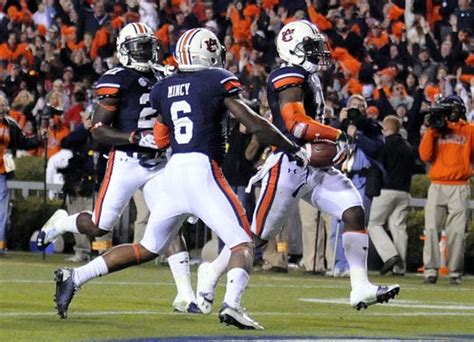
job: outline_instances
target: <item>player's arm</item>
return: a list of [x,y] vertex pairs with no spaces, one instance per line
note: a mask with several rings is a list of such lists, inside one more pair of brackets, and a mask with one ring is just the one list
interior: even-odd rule
[[122,145],[131,143],[130,133],[122,132],[112,126],[113,121],[117,113],[119,105],[119,99],[116,97],[105,97],[100,99],[96,106],[93,114],[91,132],[93,138],[99,143],[107,145]]
[[281,114],[287,128],[295,137],[304,139],[308,141],[313,141],[318,138],[321,139],[337,140],[341,134],[341,131],[332,127],[322,124],[306,115],[305,109],[303,104],[304,92],[302,88],[298,87],[288,87],[279,92],[279,101]]
[[281,148],[293,154],[299,151],[300,147],[287,138],[271,123],[266,119],[260,116],[249,107],[240,96],[235,95],[225,98],[224,103],[232,114],[236,117],[236,119],[246,127],[249,134],[254,134],[261,145],[273,145]]
[[134,131],[130,133],[120,131],[112,126],[114,119],[117,114],[119,105],[119,100],[117,96],[101,97],[94,111],[93,115],[91,131],[92,137],[99,143],[112,146],[131,144],[137,144],[144,147],[156,148],[154,141],[152,130],[144,131]]

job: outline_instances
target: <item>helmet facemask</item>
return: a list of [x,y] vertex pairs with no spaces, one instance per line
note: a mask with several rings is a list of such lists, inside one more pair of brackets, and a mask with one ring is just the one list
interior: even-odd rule
[[329,50],[328,45],[324,38],[319,35],[315,38],[305,37],[302,41],[298,43],[292,53],[303,60],[303,62],[307,61],[322,68],[330,66],[332,64],[331,55]]
[[120,45],[119,49],[120,55],[128,57],[124,66],[129,67],[142,72],[150,70],[150,63],[155,64],[159,63],[159,49],[158,40],[153,36],[147,35],[143,35],[128,39]]

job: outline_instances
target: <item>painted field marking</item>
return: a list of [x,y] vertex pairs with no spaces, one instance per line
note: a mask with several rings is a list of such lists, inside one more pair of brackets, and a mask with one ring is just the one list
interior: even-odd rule
[[[73,311],[75,310],[69,312],[70,316],[69,320],[73,320],[74,318],[87,317],[114,316],[141,315],[157,315],[164,316],[189,317],[189,315],[184,315],[181,313],[166,311],[160,311],[140,310],[134,311],[130,310],[124,311]],[[358,317],[367,316],[380,317],[378,316],[397,317],[436,316],[444,317],[449,316],[459,316],[460,312],[440,312],[424,311],[408,313],[408,312],[399,313],[383,312],[367,312],[361,313],[351,310],[351,315],[358,316]],[[315,317],[334,317],[334,313],[331,312],[323,313],[316,312],[312,313],[288,312],[262,312],[252,311],[252,316],[297,317],[306,317],[310,318]],[[4,318],[33,317],[57,316],[57,312],[0,312],[0,318]],[[464,312],[461,314],[465,317],[470,317],[474,316],[474,312]],[[195,317],[199,319],[200,315]]]
[[[458,305],[454,303],[444,304],[424,304],[424,302],[413,300],[395,300],[395,302],[384,303],[383,305],[386,306],[405,308],[416,309],[448,310],[467,311],[474,310],[474,306],[470,305]],[[349,299],[345,298],[323,299],[315,298],[301,298],[298,300],[305,302],[317,303],[322,304],[332,304],[349,305]]]

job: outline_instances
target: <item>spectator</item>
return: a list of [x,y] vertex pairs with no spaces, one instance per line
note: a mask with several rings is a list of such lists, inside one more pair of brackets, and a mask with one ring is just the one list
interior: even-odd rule
[[0,167],[0,257],[4,257],[7,249],[6,226],[8,218],[9,195],[9,191],[7,187],[7,178],[11,176],[14,170],[13,157],[17,149],[24,149],[26,150],[34,148],[39,144],[35,137],[29,138],[25,137],[16,123],[7,117],[9,110],[8,102],[6,96],[0,95]]
[[81,90],[77,90],[73,95],[73,102],[71,108],[65,113],[64,118],[64,122],[65,126],[72,130],[82,122],[82,114],[85,110],[84,106],[86,99],[86,94]]
[[[406,271],[406,256],[408,241],[406,230],[406,220],[410,198],[411,179],[414,169],[415,157],[410,145],[400,134],[401,122],[398,117],[389,114],[383,121],[383,134],[386,139],[379,158],[384,168],[385,175],[380,196],[374,197],[371,206],[368,228],[369,235],[379,255],[384,263],[380,272],[383,275],[393,270],[393,275],[404,275]],[[391,239],[385,231],[384,227],[386,223],[391,234]]]
[[[49,158],[59,151],[61,148],[61,142],[69,133],[69,128],[63,124],[61,116],[62,112],[52,107],[46,109],[50,117],[46,120],[47,124],[47,128],[42,128],[41,134],[42,138],[46,140],[47,144],[47,157]],[[44,150],[42,146],[38,150],[38,155],[43,157]]]
[[[367,105],[365,99],[360,95],[352,95],[347,102],[347,107],[342,109],[339,116],[341,123],[341,128],[352,140],[351,153],[342,166],[342,171],[347,174],[361,195],[367,221],[370,214],[371,199],[374,193],[368,193],[366,187],[368,179],[369,168],[376,162],[375,159],[383,146],[383,137],[380,125],[375,121],[367,117]],[[333,276],[348,276],[348,266],[342,246],[342,241],[343,223],[334,219],[331,240],[334,244],[337,240],[335,265],[333,272]]]
[[0,45],[0,59],[5,65],[10,62],[17,62],[21,56],[25,56],[27,59],[29,64],[31,65],[33,61],[33,56],[31,52],[27,43],[19,43],[17,34],[14,30],[8,33],[8,38],[7,42]]
[[94,4],[93,8],[89,9],[85,7],[82,7],[81,12],[79,16],[78,29],[77,35],[79,40],[82,40],[85,33],[91,34],[91,36],[95,36],[96,32],[107,22],[110,20],[110,16],[105,12],[105,5],[103,0],[97,0]]
[[450,283],[454,285],[460,284],[463,271],[465,233],[468,220],[468,210],[470,195],[469,179],[472,175],[472,156],[474,152],[474,126],[465,121],[466,108],[461,98],[455,95],[451,95],[441,100],[442,104],[450,105],[449,112],[441,116],[441,120],[435,120],[432,111],[427,120],[428,127],[422,138],[419,149],[421,160],[431,164],[429,175],[431,180],[425,210],[425,237],[423,256],[425,282],[433,284],[437,282],[440,265],[440,255],[438,234],[439,230],[445,228],[447,234],[448,254],[447,263],[449,271]]

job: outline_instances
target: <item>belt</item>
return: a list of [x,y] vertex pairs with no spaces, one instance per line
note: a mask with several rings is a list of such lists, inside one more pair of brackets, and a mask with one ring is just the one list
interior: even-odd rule
[[164,156],[162,151],[150,152],[136,152],[128,151],[126,152],[124,151],[128,157],[130,157],[138,159],[142,159],[144,158],[149,159],[153,159],[158,158]]

